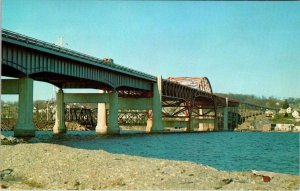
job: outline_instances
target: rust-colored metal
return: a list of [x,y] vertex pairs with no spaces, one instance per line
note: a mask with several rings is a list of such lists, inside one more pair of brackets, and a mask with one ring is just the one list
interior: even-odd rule
[[209,78],[203,77],[169,77],[168,80],[179,83],[180,84],[193,88],[199,90],[210,93],[213,93],[211,85],[208,79]]
[[162,96],[172,98],[179,99],[190,100],[193,98],[201,97],[205,99],[211,99],[213,98],[213,94],[208,92],[203,91],[199,89],[195,89],[195,88],[184,85],[179,83],[179,82],[168,80],[163,80],[162,87]]

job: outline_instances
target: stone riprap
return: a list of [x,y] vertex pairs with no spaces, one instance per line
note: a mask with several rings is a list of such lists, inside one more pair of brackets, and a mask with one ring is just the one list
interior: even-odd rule
[[27,141],[22,140],[24,139],[18,138],[17,138],[10,136],[7,137],[1,134],[0,137],[2,146],[3,145],[12,145],[21,143],[25,143]]
[[44,143],[23,143],[15,145],[0,145],[1,157],[1,189],[56,189],[60,190],[73,189],[110,189],[127,190],[166,189],[189,190],[195,189],[200,190],[214,190],[218,189],[231,190],[295,190],[299,189],[299,176],[275,173],[269,182],[264,182],[262,176],[253,174],[252,172],[231,172],[219,171],[211,167],[189,162],[182,162],[125,155],[121,154],[112,154],[102,150],[86,150],[68,147],[56,144]]

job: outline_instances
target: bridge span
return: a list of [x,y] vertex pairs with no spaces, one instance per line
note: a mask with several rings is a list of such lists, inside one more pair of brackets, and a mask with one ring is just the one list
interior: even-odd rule
[[[115,64],[112,59],[100,59],[17,33],[3,29],[2,32],[2,76],[14,77],[18,79],[2,79],[2,94],[19,94],[18,119],[14,132],[15,136],[34,136],[36,128],[33,123],[32,117],[33,103],[33,80],[46,82],[54,85],[59,88],[56,97],[56,118],[53,132],[57,134],[66,132],[65,119],[65,103],[98,103],[98,109],[96,133],[105,134],[116,134],[120,133],[120,129],[118,121],[118,113],[123,110],[136,111],[148,111],[147,128],[147,132],[158,133],[163,132],[165,127],[171,127],[186,128],[186,131],[192,132],[196,129],[200,129],[203,123],[214,123],[214,130],[228,130],[228,108],[236,108],[240,105],[238,101],[218,96],[213,93],[211,84],[207,78],[173,77],[164,80],[161,76],[154,76]],[[66,88],[89,88],[98,89],[100,93],[63,93]],[[222,125],[218,125],[220,116],[222,117]]]

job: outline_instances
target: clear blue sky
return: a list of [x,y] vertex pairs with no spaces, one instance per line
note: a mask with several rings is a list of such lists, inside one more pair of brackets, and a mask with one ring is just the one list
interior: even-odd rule
[[[101,58],[110,57],[118,64],[122,65],[154,75],[161,75],[165,78],[172,76],[205,76],[209,78],[214,92],[227,93],[252,94],[259,96],[274,96],[279,98],[300,97],[300,2],[177,2],[119,2],[72,0],[2,0],[2,27],[20,33],[53,43],[57,42],[58,36],[62,35],[68,48]],[[51,97],[52,87],[46,84],[35,83],[35,99],[47,99]]]

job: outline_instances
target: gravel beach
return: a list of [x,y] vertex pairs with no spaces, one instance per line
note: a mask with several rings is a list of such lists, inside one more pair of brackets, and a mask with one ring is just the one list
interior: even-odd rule
[[262,176],[255,175],[251,172],[231,172],[219,171],[211,167],[189,162],[182,162],[167,160],[140,157],[118,154],[112,154],[102,150],[86,150],[48,143],[22,143],[14,145],[0,145],[1,157],[1,189],[24,189],[28,190],[37,189],[54,189],[63,190],[70,189],[75,190],[79,189],[98,190],[102,189],[133,190],[161,190],[165,189],[188,190],[215,190],[219,189],[226,190],[299,190],[299,176],[283,174],[275,174],[273,178],[268,182],[264,182]]

